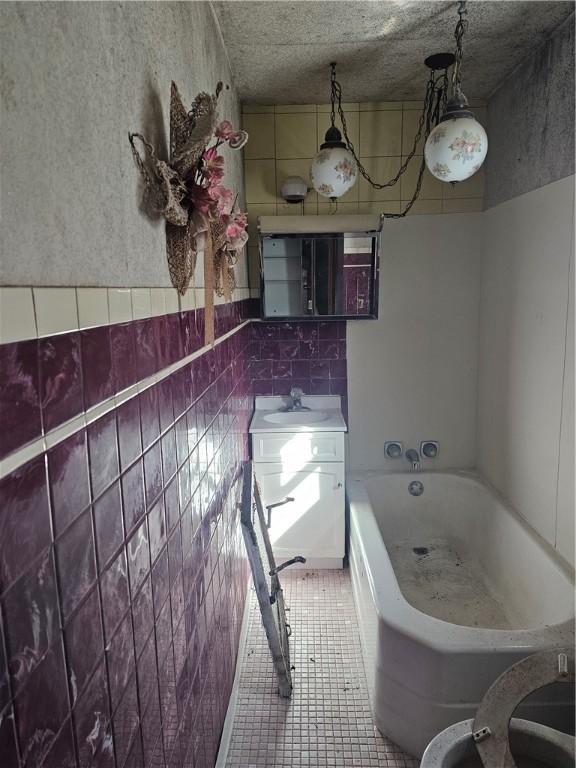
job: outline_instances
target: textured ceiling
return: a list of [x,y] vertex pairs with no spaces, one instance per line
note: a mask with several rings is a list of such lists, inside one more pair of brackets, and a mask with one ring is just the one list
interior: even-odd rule
[[[454,50],[454,33],[458,2],[397,0],[343,0],[254,2],[243,0],[213,1],[223,34],[240,97],[246,103],[323,103],[329,101],[329,63],[334,60],[338,62],[338,74],[346,101],[373,101],[407,99],[421,99],[428,73],[422,62],[431,53]],[[469,0],[468,5],[469,29],[464,39],[463,87],[468,98],[486,99],[516,66],[574,11],[574,2],[554,2],[491,0]]]

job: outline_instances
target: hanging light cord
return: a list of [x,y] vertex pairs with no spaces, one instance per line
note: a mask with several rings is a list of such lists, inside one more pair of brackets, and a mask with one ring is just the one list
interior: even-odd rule
[[[338,112],[346,145],[356,161],[359,172],[374,189],[383,189],[394,186],[406,171],[409,164],[417,152],[418,145],[422,137],[426,140],[433,127],[438,123],[441,111],[446,105],[448,86],[448,69],[444,70],[440,77],[432,70],[427,86],[424,101],[412,147],[396,174],[389,181],[381,183],[374,181],[360,160],[349,136],[345,115],[342,105],[342,88],[336,77],[336,64],[331,63],[331,126],[335,125],[336,110]],[[425,169],[425,160],[423,154],[416,185],[413,195],[402,212],[398,213],[382,213],[385,218],[400,218],[405,216],[413,206],[420,193]]]
[[461,74],[463,54],[462,43],[462,39],[468,28],[466,0],[460,0],[458,10],[459,19],[456,26],[454,34],[456,42],[455,62],[452,77],[452,92],[455,97],[461,95]]

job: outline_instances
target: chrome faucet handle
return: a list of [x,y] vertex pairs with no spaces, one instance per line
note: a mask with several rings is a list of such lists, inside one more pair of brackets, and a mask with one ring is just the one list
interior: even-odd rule
[[299,411],[304,409],[301,401],[303,393],[302,389],[298,387],[293,387],[290,392],[290,397],[292,401],[291,409]]

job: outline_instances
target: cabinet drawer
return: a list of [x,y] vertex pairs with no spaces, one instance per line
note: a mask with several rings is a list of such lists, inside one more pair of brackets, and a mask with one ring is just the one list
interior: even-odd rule
[[317,462],[344,462],[344,433],[338,432],[325,432],[323,433],[276,433],[252,434],[253,461],[257,463],[280,461],[284,464],[300,464],[312,461]]

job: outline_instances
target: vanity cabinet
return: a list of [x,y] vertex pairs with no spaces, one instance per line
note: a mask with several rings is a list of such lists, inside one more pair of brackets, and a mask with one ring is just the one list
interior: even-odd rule
[[277,504],[290,496],[293,500],[271,510],[270,540],[278,563],[297,555],[307,558],[306,568],[341,568],[345,552],[344,535],[345,483],[344,432],[325,432],[252,434],[254,471],[260,486],[264,505]]

